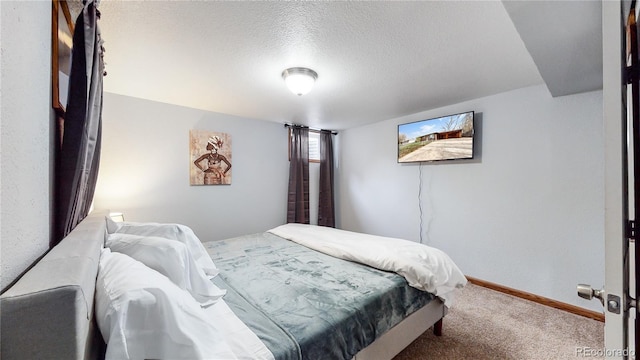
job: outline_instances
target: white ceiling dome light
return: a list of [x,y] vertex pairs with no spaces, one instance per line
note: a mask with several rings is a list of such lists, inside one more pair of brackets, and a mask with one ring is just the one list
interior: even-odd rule
[[295,94],[301,96],[309,92],[312,88],[314,84],[318,77],[317,73],[311,69],[300,67],[296,67],[292,68],[288,68],[282,72],[282,76],[288,88]]

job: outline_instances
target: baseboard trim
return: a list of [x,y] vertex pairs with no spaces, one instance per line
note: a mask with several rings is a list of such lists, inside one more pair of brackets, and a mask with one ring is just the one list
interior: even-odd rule
[[599,313],[595,311],[588,310],[580,307],[544,297],[523,291],[504,286],[468,276],[466,277],[470,283],[493,290],[531,301],[547,306],[596,320],[603,322],[605,321],[605,317],[603,313]]

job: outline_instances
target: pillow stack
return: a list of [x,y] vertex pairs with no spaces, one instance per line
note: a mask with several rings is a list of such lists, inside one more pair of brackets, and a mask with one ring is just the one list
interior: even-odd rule
[[96,291],[96,317],[100,330],[107,345],[106,359],[195,359],[218,358],[231,359],[235,357],[224,341],[224,337],[206,320],[203,308],[214,304],[227,292],[213,284],[210,279],[218,274],[218,270],[198,238],[188,226],[176,224],[134,223],[115,223],[107,216],[107,234],[105,244],[100,260]]
[[218,288],[210,281],[211,275],[207,275],[202,267],[197,264],[188,248],[181,242],[160,237],[115,233],[108,236],[105,246],[112,251],[127,255],[165,276],[181,289],[188,291],[194,298],[204,306],[212,305],[227,292]]
[[180,242],[184,244],[193,258],[202,268],[205,273],[213,277],[218,274],[218,270],[208,254],[202,243],[188,226],[177,224],[139,223],[127,223],[123,222],[119,223],[114,222],[111,218],[106,217],[108,235],[113,233],[160,237]]

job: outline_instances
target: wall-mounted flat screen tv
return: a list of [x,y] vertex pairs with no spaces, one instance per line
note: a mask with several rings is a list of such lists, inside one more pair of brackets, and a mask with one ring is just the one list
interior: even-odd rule
[[398,125],[398,163],[425,162],[448,160],[472,159],[474,155],[474,111],[467,112]]

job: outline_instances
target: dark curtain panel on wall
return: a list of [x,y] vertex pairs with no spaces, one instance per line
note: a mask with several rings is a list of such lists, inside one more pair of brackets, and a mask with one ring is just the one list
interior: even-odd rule
[[72,58],[67,108],[65,116],[62,145],[56,157],[55,182],[55,229],[50,246],[54,246],[76,226],[89,212],[95,189],[99,165],[101,138],[102,91],[104,69],[102,41],[97,23],[100,15],[93,0],[85,0],[84,8],[76,21],[73,38]]
[[290,152],[290,164],[288,190],[287,217],[287,223],[298,223],[309,224],[309,150],[308,139],[309,129],[301,127],[291,127]]
[[334,163],[334,159],[332,139],[332,132],[324,130],[320,132],[320,168],[319,197],[318,224],[319,226],[335,227],[334,202]]

